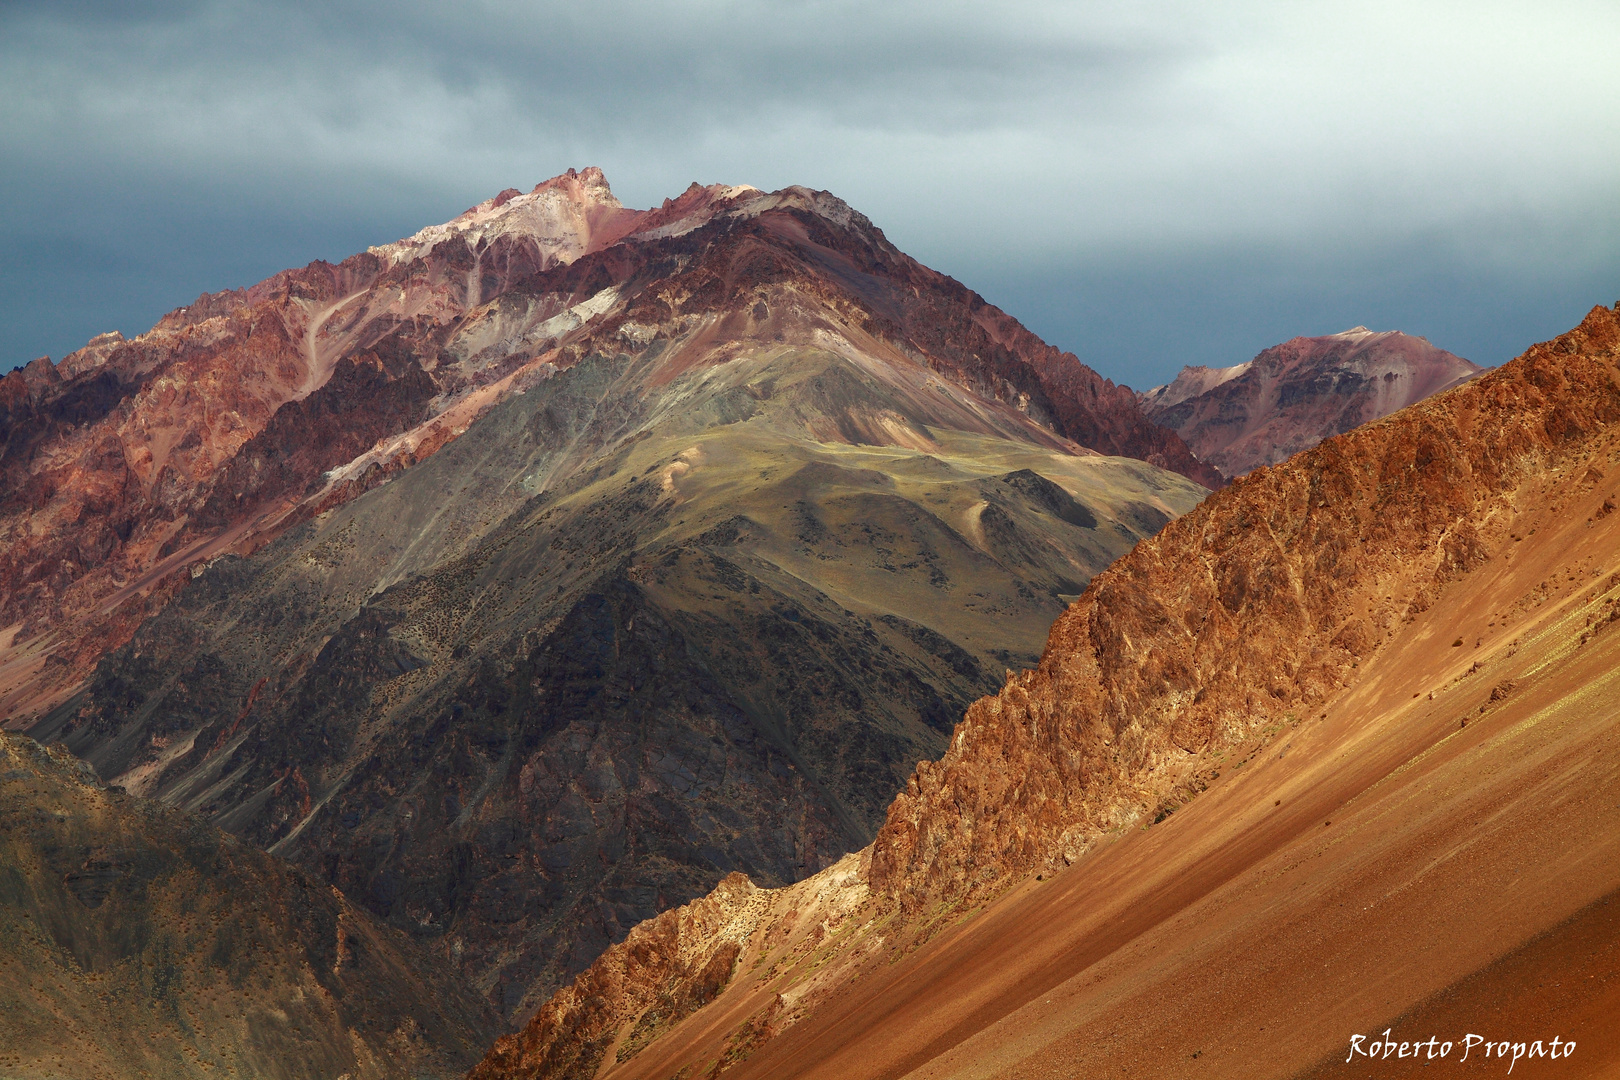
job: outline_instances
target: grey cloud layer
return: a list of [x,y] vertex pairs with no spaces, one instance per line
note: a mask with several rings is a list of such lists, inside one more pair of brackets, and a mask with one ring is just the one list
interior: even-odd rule
[[696,180],[826,186],[868,212],[906,249],[972,283],[1010,281],[1035,264],[1074,270],[1206,261],[1224,248],[1289,252],[1325,247],[1361,260],[1428,235],[1440,257],[1558,277],[1574,262],[1599,279],[1616,267],[1613,240],[1620,237],[1620,71],[1609,56],[1620,18],[1611,4],[1208,4],[681,3],[663,4],[97,3],[0,3],[0,182],[7,197],[0,228],[14,250],[66,231],[82,246],[120,251],[115,234],[157,228],[194,278],[256,263],[186,246],[179,232],[201,232],[195,244],[241,243],[296,262],[345,253],[324,248],[297,256],[251,230],[295,219],[280,235],[384,240],[447,216],[505,186],[527,186],[570,165],[601,164],[625,201],[646,206]]

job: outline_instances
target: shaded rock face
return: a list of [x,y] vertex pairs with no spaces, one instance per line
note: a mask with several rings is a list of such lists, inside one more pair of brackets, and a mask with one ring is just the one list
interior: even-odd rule
[[[598,169],[556,177],[527,193],[504,192],[456,219],[333,265],[317,262],[248,288],[201,297],[132,341],[105,334],[55,365],[43,359],[0,379],[0,634],[0,718],[34,715],[64,698],[100,656],[167,600],[195,567],[224,552],[246,554],[310,515],[342,502],[437,451],[492,405],[589,356],[684,340],[687,364],[713,364],[746,338],[793,342],[789,329],[810,309],[861,331],[882,356],[921,362],[954,387],[1023,414],[1057,437],[1109,454],[1137,457],[1207,484],[1220,481],[1174,434],[1146,420],[1133,395],[1044,343],[975,294],[898,252],[869,221],[830,195],[794,187],[771,195],[746,187],[694,187],[658,208],[635,212],[618,204]],[[881,416],[839,416],[820,436],[856,442],[893,442]]]
[[0,1050],[8,1076],[192,1077],[222,1074],[247,1077],[402,1077],[460,1075],[499,1028],[498,1018],[444,965],[346,900],[329,885],[185,814],[100,786],[90,768],[59,748],[45,749],[26,737],[0,733],[0,939]]
[[[129,789],[180,806],[323,875],[391,923],[424,939],[508,1016],[520,1019],[639,921],[700,895],[736,870],[768,886],[799,880],[869,841],[916,760],[936,756],[961,709],[1036,657],[1051,621],[1097,571],[1206,494],[1198,484],[1139,459],[1101,456],[1065,436],[1061,415],[1094,415],[1039,373],[1066,363],[956,285],[896,253],[866,221],[825,194],[696,191],[649,215],[631,238],[514,282],[443,336],[431,371],[377,345],[335,371],[408,423],[421,379],[490,356],[518,356],[474,411],[450,405],[307,484],[300,521],[253,555],[214,558],[163,611],[102,660],[85,688],[29,725],[39,738],[59,739]],[[283,485],[276,445],[299,443],[331,414],[311,396],[282,410],[227,468],[219,520]],[[467,220],[490,230],[527,204],[514,197]],[[534,320],[560,297],[582,297],[550,331]],[[466,429],[434,446],[430,433],[465,419]]]
[[1484,369],[1418,338],[1398,332],[1375,332],[1358,327],[1333,336],[1297,338],[1266,350],[1247,363],[1224,369],[1188,367],[1171,383],[1139,395],[1145,413],[1155,422],[1175,430],[1201,458],[1232,478],[1264,465],[1274,464],[1326,438],[1380,418],[1477,375]]
[[[1581,534],[1608,516],[1620,410],[1620,309],[1594,308],[1578,328],[1461,387],[1238,480],[1098,574],[1052,628],[1041,662],[969,708],[940,761],[920,763],[869,847],[803,882],[739,900],[735,883],[661,922],[638,928],[544,1006],[520,1033],[503,1038],[473,1074],[478,1079],[669,1075],[684,1067],[745,1075],[900,1075],[1004,1013],[964,1018],[918,1058],[831,1068],[841,1037],[878,1039],[868,1021],[880,1005],[910,1029],[929,1015],[926,985],[892,974],[917,947],[1035,876],[1060,872],[1124,830],[1164,820],[1206,791],[1222,772],[1247,765],[1275,733],[1327,714],[1389,644],[1490,561],[1530,551],[1519,515]],[[1514,626],[1559,590],[1569,589],[1573,613],[1551,613],[1557,631],[1528,662],[1534,670],[1568,660],[1615,621],[1611,550],[1593,549],[1523,595],[1488,595],[1470,602],[1473,613]],[[634,1039],[700,979],[714,982],[708,962],[731,955],[744,942],[711,1010],[658,1039]],[[1483,667],[1433,663],[1439,629],[1401,639],[1446,691]],[[1521,691],[1516,680],[1472,684],[1462,728]],[[1419,759],[1458,722],[1442,715],[1440,732],[1420,732],[1410,752]],[[1371,753],[1364,719],[1345,720],[1355,755]],[[1190,890],[1207,869],[1196,861],[1164,876]],[[1262,896],[1310,889],[1293,877]],[[1442,860],[1425,854],[1413,866],[1421,878]],[[1499,643],[1498,659],[1516,655],[1518,639]],[[1153,1074],[1180,1075],[1186,1054]],[[1310,858],[1307,852],[1272,872],[1279,877]],[[1312,953],[1309,980],[1320,978],[1320,957]],[[878,986],[864,1007],[862,980]],[[1402,684],[1395,709],[1411,706]],[[1385,773],[1361,776],[1359,792]]]

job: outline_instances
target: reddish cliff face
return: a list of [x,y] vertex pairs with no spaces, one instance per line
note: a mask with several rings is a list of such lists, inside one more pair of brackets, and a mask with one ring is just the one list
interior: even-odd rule
[[[132,341],[106,334],[56,365],[41,359],[0,382],[0,717],[30,714],[62,698],[104,650],[119,643],[200,564],[227,551],[243,552],[432,453],[498,401],[595,352],[636,353],[661,340],[682,339],[692,364],[724,362],[773,319],[804,323],[770,307],[768,293],[820,310],[990,401],[1016,409],[1057,435],[1105,453],[1143,458],[1207,484],[1220,481],[1175,435],[1147,421],[1130,393],[1046,345],[967,289],[898,252],[868,220],[826,193],[699,185],[649,211],[627,210],[613,197],[598,169],[547,180],[529,193],[506,191],[447,223],[332,265],[318,262],[242,290],[203,296]],[[872,441],[872,433],[852,429],[840,438]]]
[[1228,368],[1188,367],[1171,383],[1139,395],[1144,411],[1155,421],[1175,430],[1205,460],[1229,477],[1244,474],[1260,466],[1277,463],[1331,435],[1343,433],[1476,376],[1483,368],[1417,338],[1397,332],[1374,332],[1358,326],[1337,335],[1296,338],[1265,351],[1247,363]]
[[[1296,461],[1255,474],[1146,541],[1107,573],[1055,624],[1040,666],[1013,679],[1001,695],[974,705],[941,764],[920,769],[913,787],[897,799],[873,848],[874,885],[920,903],[936,893],[982,895],[1002,873],[1019,874],[1084,849],[1086,843],[1141,811],[1140,798],[1152,796],[1170,808],[1196,793],[1210,771],[1203,754],[1285,715],[1305,716],[1342,688],[1403,621],[1426,609],[1448,581],[1479,564],[1488,554],[1478,532],[1504,491],[1576,439],[1593,435],[1620,417],[1614,374],[1615,315],[1596,308],[1585,325],[1554,346],[1534,350],[1506,373],[1381,423],[1330,440]],[[1138,797],[1121,803],[1121,786]]]
[[[1053,627],[1042,662],[970,708],[940,762],[921,764],[871,846],[807,881],[758,896],[719,933],[683,922],[617,946],[475,1070],[474,1077],[769,1076],[1023,1075],[1059,1059],[1132,1075],[1184,1075],[1187,1060],[1204,1057],[1210,1076],[1293,1075],[1339,1051],[1347,1031],[1381,1030],[1409,1008],[1471,1024],[1451,987],[1522,1005],[1549,1024],[1580,1028],[1596,1063],[1620,1061],[1620,1040],[1600,1041],[1607,981],[1559,996],[1513,997],[1511,974],[1586,963],[1592,978],[1613,979],[1614,963],[1578,953],[1603,913],[1585,906],[1620,894],[1620,840],[1607,779],[1620,764],[1609,711],[1618,697],[1616,464],[1620,459],[1620,312],[1596,307],[1578,329],[1475,381],[1244,478],[1175,521],[1099,576]],[[721,990],[691,1017],[667,1019],[655,1003],[691,983],[659,949]],[[634,979],[636,971],[664,972],[658,987]]]

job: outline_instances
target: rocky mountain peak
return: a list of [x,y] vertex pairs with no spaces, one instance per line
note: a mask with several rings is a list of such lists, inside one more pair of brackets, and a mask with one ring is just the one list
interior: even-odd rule
[[[626,208],[598,168],[563,173],[526,191],[505,189],[450,220],[335,264],[317,261],[245,288],[203,295],[132,340],[102,335],[56,367],[45,360],[6,377],[0,395],[0,619],[31,658],[14,682],[0,683],[0,715],[30,712],[62,699],[99,655],[184,582],[186,569],[229,550],[243,553],[435,453],[491,408],[592,356],[640,355],[659,366],[658,386],[690,369],[800,345],[835,346],[902,394],[925,426],[944,408],[958,425],[1148,461],[1210,487],[1222,479],[1171,432],[1146,420],[1133,392],[1111,384],[963,286],[900,253],[864,216],[831,193],[795,186],[768,193],[746,185],[696,184],[652,209]],[[846,443],[927,442],[888,415],[853,415],[842,395],[815,409],[815,438]],[[43,636],[82,617],[92,620],[62,640]]]
[[621,204],[612,193],[609,183],[603,171],[598,166],[590,166],[579,172],[571,168],[565,172],[536,185],[531,193],[538,193],[544,190],[562,190],[575,200],[607,204],[617,207]]
[[1332,335],[1296,337],[1263,351],[1248,362],[1224,368],[1186,366],[1174,381],[1139,396],[1147,416],[1181,435],[1199,457],[1216,465],[1227,477],[1241,475],[1261,465],[1273,464],[1328,437],[1381,417],[1477,375],[1484,369],[1421,338],[1396,331],[1375,331],[1360,325]]
[[842,227],[867,221],[836,196],[796,186],[768,194],[750,185],[692,183],[681,194],[645,211],[626,208],[613,193],[602,169],[592,166],[581,171],[571,170],[542,182],[526,193],[510,188],[474,206],[449,222],[425,228],[405,239],[369,249],[391,268],[426,257],[442,242],[459,238],[471,249],[482,250],[504,239],[538,247],[542,266],[569,264],[586,254],[626,241],[647,242],[685,235],[719,217],[751,218],[781,207],[813,212]]
[[528,194],[507,189],[444,224],[430,226],[402,240],[368,249],[392,267],[424,257],[438,244],[459,237],[471,248],[486,246],[505,236],[539,247],[543,265],[570,263],[589,251],[605,247],[621,238],[642,215],[624,208],[612,192],[601,169],[592,166],[579,173],[573,170],[539,183]]
[[1203,394],[1224,383],[1239,377],[1249,370],[1252,361],[1224,368],[1212,368],[1202,365],[1185,366],[1171,383],[1152,388],[1140,395],[1145,408],[1160,410],[1167,409],[1188,399]]

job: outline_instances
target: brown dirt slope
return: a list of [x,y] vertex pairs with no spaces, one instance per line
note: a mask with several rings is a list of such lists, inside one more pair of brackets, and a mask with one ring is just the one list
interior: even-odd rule
[[19,1078],[185,1078],[218,1075],[273,1078],[395,1078],[457,1075],[500,1028],[499,1020],[449,970],[348,902],[337,890],[184,814],[99,785],[90,769],[59,748],[45,749],[27,737],[0,733],[0,966],[0,1075]]
[[[473,1076],[790,1077],[1289,1076],[1328,1064],[1357,1033],[1460,1040],[1470,1030],[1495,1040],[1577,1039],[1580,1052],[1566,1075],[1605,1075],[1619,1052],[1609,1010],[1617,973],[1612,951],[1590,955],[1591,923],[1620,886],[1620,825],[1612,793],[1620,768],[1620,614],[1620,430],[1620,313],[1596,307],[1577,329],[1472,382],[1234,483],[1099,575],[1053,628],[1041,665],[970,708],[941,762],[921,765],[872,846],[811,879],[730,907],[721,928],[673,935],[682,969],[715,981],[708,961],[736,952],[722,991],[686,1017],[664,1020],[658,1002],[675,995],[661,942],[639,930],[545,1007],[523,1033],[502,1040]],[[1541,977],[1580,970],[1585,982],[1525,996],[1510,971]],[[1534,1006],[1509,1018],[1500,1006],[1515,993]]]

